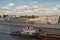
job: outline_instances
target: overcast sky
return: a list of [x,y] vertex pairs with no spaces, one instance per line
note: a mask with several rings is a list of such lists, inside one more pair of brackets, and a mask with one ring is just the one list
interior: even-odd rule
[[[42,8],[44,10],[43,13],[49,13],[50,14],[51,13],[51,14],[54,14],[55,13],[55,15],[60,13],[60,0],[0,0],[0,14],[4,12],[4,13],[10,13],[10,14],[14,14],[15,11],[15,15],[17,12],[18,14],[21,13],[21,15],[23,15],[23,12],[25,14],[25,13],[27,14],[30,13],[29,15],[35,14],[34,15],[38,15],[43,12],[39,12],[39,8],[41,6],[40,10]],[[33,4],[34,2],[36,5]],[[37,10],[36,8],[38,8]],[[32,11],[31,9],[33,9]],[[6,12],[4,10],[6,10]],[[21,10],[24,10],[24,11]],[[35,12],[35,13],[32,13]],[[30,8],[32,8],[30,9]],[[23,9],[22,9],[23,8]],[[35,9],[34,9],[35,8]],[[25,10],[24,9],[25,9]],[[40,11],[41,11],[41,10]],[[45,14],[44,14],[45,15]]]

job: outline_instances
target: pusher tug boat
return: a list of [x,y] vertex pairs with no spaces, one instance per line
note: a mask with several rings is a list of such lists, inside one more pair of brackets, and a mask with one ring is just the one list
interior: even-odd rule
[[[33,27],[26,27],[24,28],[23,28],[19,31],[11,31],[13,32],[9,33],[10,35],[19,36],[26,36],[33,37],[37,37],[37,33],[38,33],[40,29],[38,28],[34,29]],[[38,29],[38,30],[37,31],[37,29]]]

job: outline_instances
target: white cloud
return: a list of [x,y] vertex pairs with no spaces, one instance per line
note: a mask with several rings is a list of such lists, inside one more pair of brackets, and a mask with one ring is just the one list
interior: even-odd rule
[[[28,5],[21,5],[14,8],[13,9],[14,3],[11,3],[6,6],[0,6],[0,10],[1,8],[2,10],[7,12],[8,13],[14,13],[12,14],[16,13],[14,14],[19,14],[32,15],[38,15],[42,14],[43,15],[47,15],[52,14],[53,15],[54,14],[55,15],[60,13],[60,5],[58,5],[48,8],[46,8],[42,6],[38,5],[38,3],[37,2],[33,2]],[[12,10],[13,10],[13,11],[12,12]]]
[[24,6],[20,6],[16,7],[17,10],[21,9],[20,10],[28,9],[31,8],[27,5],[22,5]]
[[25,13],[27,12],[25,11],[28,11],[30,7],[27,5],[22,5],[24,6],[20,5],[22,6],[18,6],[14,9],[17,10],[15,12],[17,13],[22,13],[20,12]]
[[54,15],[59,15],[60,13],[60,5],[56,5],[47,9]]
[[50,7],[50,9],[55,10],[56,10],[60,9],[60,5],[56,5],[52,7]]
[[39,4],[35,1],[34,0],[31,4],[30,2],[30,6],[33,8],[38,8],[39,5],[36,4]]
[[3,10],[9,10],[11,8],[5,7],[3,7]]
[[0,5],[0,9],[3,10],[9,10],[13,7],[14,3],[11,3],[6,6],[4,6]]
[[14,6],[14,3],[11,3],[7,5],[9,7]]
[[2,10],[2,13],[7,14],[9,14],[11,12],[12,14],[13,10],[12,12],[14,4],[15,3],[11,3],[5,6],[0,5],[0,10]]

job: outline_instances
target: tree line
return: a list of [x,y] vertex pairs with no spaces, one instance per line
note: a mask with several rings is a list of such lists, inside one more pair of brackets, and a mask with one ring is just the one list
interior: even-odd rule
[[36,16],[32,15],[30,16],[24,15],[26,16],[19,16],[19,18],[36,18],[40,16]]
[[[40,16],[38,16],[30,15],[32,16],[25,15],[21,15],[23,16],[19,16],[18,18],[36,18]],[[8,15],[3,15],[3,18],[10,16]],[[1,15],[0,17],[1,19]]]

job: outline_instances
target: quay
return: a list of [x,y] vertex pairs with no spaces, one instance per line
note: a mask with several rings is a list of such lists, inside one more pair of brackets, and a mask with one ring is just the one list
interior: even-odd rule
[[60,28],[60,24],[40,24],[36,23],[38,24],[33,24],[23,23],[17,24],[19,23],[9,23],[3,22],[5,23],[0,22],[0,24],[5,25],[13,25],[18,26],[29,27],[33,27],[44,28],[58,28],[59,29]]
[[0,18],[0,24],[5,25],[12,25],[19,26],[28,27],[32,27],[45,28],[60,28],[60,17],[58,16],[41,16],[39,17],[34,19],[22,18],[7,18],[9,17],[5,18]]

